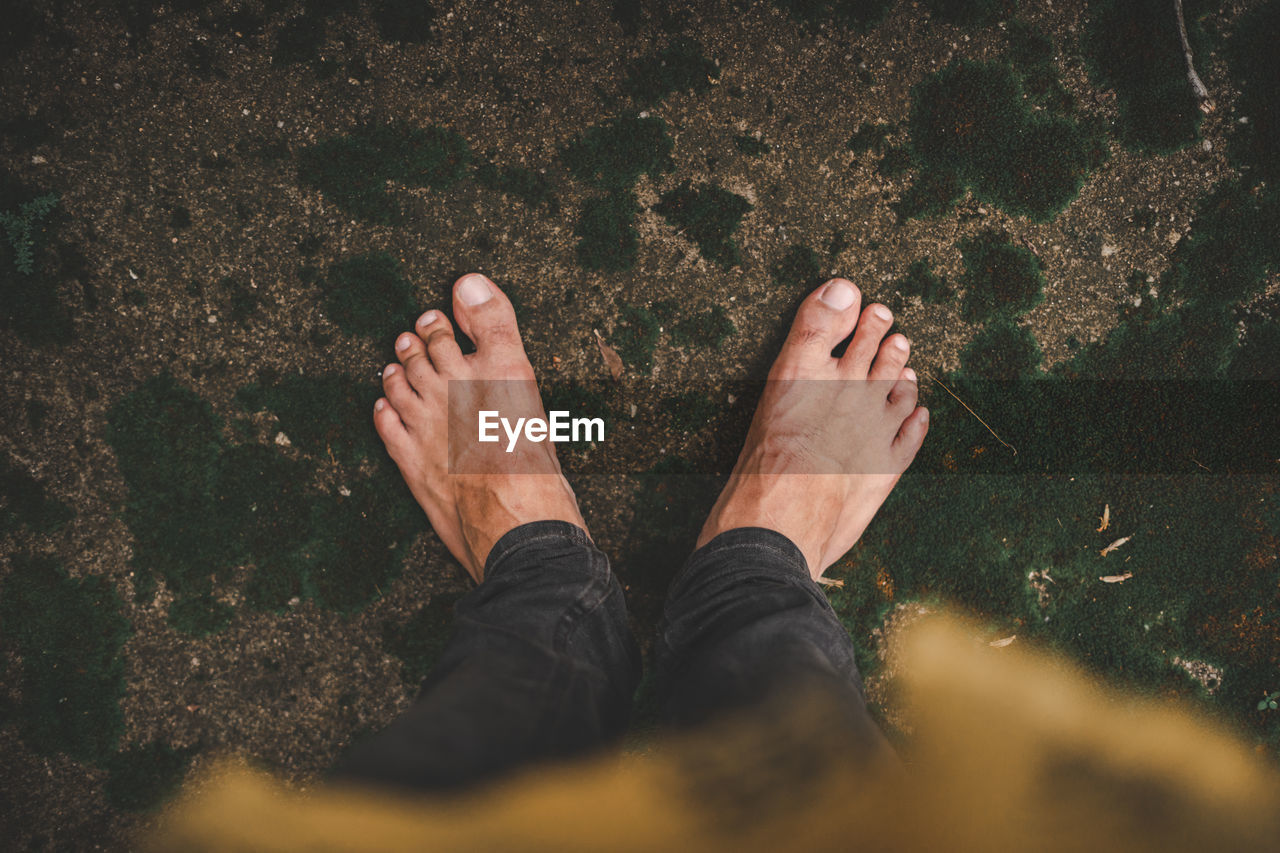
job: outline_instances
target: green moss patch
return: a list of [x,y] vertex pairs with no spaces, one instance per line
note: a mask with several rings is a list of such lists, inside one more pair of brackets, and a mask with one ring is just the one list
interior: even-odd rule
[[847,142],[848,149],[856,153],[882,152],[886,146],[887,138],[893,131],[893,126],[887,123],[863,122]]
[[0,462],[0,534],[15,532],[24,527],[35,533],[48,533],[57,529],[75,516],[72,510],[60,501],[50,498],[39,482],[27,472],[7,462]]
[[446,646],[454,625],[454,608],[463,593],[454,592],[442,594],[433,594],[429,602],[405,623],[401,625],[389,621],[383,625],[382,634],[384,648],[401,661],[401,677],[406,684],[415,687],[421,684],[436,662]]
[[737,329],[721,305],[715,305],[705,310],[689,314],[675,321],[671,327],[671,338],[677,346],[687,346],[694,345],[719,349],[727,338],[736,333]]
[[498,166],[490,159],[476,165],[474,173],[476,181],[483,186],[515,198],[532,208],[541,208],[554,210],[557,206],[551,183],[546,174],[521,166]]
[[435,19],[435,12],[432,6],[423,0],[378,0],[371,10],[373,19],[376,24],[383,39],[389,42],[424,43],[431,39],[431,27]]
[[44,755],[63,753],[81,762],[100,763],[109,757],[124,728],[119,702],[125,692],[123,663],[119,652],[132,630],[128,621],[119,613],[120,601],[111,585],[101,577],[72,578],[50,557],[14,554],[0,594],[0,631],[7,647],[21,657],[20,671],[21,699],[8,710],[27,746]]
[[1253,170],[1254,180],[1263,179],[1272,184],[1272,193],[1280,179],[1280,159],[1275,154],[1280,148],[1280,104],[1275,96],[1277,83],[1280,79],[1280,52],[1275,49],[1275,33],[1280,31],[1280,2],[1272,0],[1240,17],[1228,44],[1227,53],[1233,80],[1238,82],[1240,95],[1234,106],[1235,113],[1248,120],[1243,124],[1237,124],[1230,141],[1230,149],[1235,165]]
[[472,156],[466,140],[453,131],[437,126],[418,128],[399,122],[384,125],[366,124],[345,135],[326,138],[298,152],[298,175],[301,182],[322,192],[329,200],[357,218],[380,224],[392,224],[400,219],[400,206],[387,194],[386,183],[391,181],[410,187],[445,189],[465,177]]
[[706,91],[720,75],[718,64],[704,56],[701,44],[692,39],[680,38],[661,50],[650,53],[638,60],[630,70],[624,89],[639,105],[651,106],[673,92],[700,93]]
[[727,268],[740,264],[740,252],[733,240],[733,233],[744,216],[753,206],[743,198],[710,183],[693,186],[688,180],[663,195],[654,210],[680,229],[682,234],[697,245],[703,257]]
[[159,376],[116,403],[109,415],[108,435],[130,491],[124,514],[133,536],[135,587],[139,596],[150,595],[161,577],[176,597],[168,616],[177,629],[197,635],[221,629],[233,617],[233,610],[214,596],[214,582],[228,579],[230,568],[247,564],[255,567],[243,595],[254,609],[283,609],[293,597],[310,597],[323,607],[349,614],[373,599],[398,571],[401,556],[420,520],[400,479],[385,469],[368,478],[351,471],[337,494],[317,493],[311,483],[316,466],[341,459],[348,465],[367,458],[372,446],[368,417],[374,393],[361,394],[350,381],[331,377],[298,378],[274,387],[251,386],[241,391],[241,402],[280,410],[281,422],[295,431],[300,447],[314,454],[310,460],[287,455],[278,446],[232,445],[221,437],[221,422],[204,401],[166,376]]
[[64,247],[56,247],[52,239],[58,227],[58,195],[51,193],[40,193],[6,176],[0,177],[0,327],[10,328],[31,344],[42,345],[66,339],[72,332],[69,313],[57,297],[60,282],[75,272],[75,253]]
[[788,13],[808,29],[820,29],[828,24],[860,31],[866,31],[876,24],[893,4],[891,0],[774,0],[775,5]]
[[612,335],[610,341],[626,364],[640,372],[646,374],[652,370],[653,356],[660,334],[661,326],[657,317],[647,308],[631,305],[623,305]]
[[109,758],[104,765],[110,774],[105,785],[106,799],[113,807],[127,811],[144,812],[156,810],[180,786],[195,749],[188,748],[175,749],[161,743],[151,743],[119,752]]
[[927,258],[922,258],[913,262],[903,276],[895,281],[895,289],[902,296],[917,296],[927,303],[942,303],[952,298],[953,291],[944,279],[936,274]]
[[1044,279],[1038,259],[1029,250],[1012,244],[1006,236],[991,232],[960,242],[965,268],[959,283],[965,292],[963,308],[967,319],[979,321],[998,315],[1016,317],[1036,306],[1043,298]]
[[569,142],[560,153],[562,161],[573,176],[597,188],[613,191],[630,189],[642,173],[655,178],[671,168],[670,154],[674,145],[661,118],[627,114],[610,119],[587,130]]
[[[930,194],[942,200],[955,187],[968,187],[979,200],[1000,206],[1012,214],[1042,221],[1050,219],[1075,197],[1095,158],[1092,140],[1074,121],[1060,114],[1032,111],[1024,100],[1020,81],[1009,65],[957,60],[913,86],[910,118],[911,144],[920,168],[941,190]],[[926,205],[915,205],[922,210],[937,209]]]
[[1011,13],[1016,6],[1016,0],[925,0],[924,5],[935,19],[953,24],[966,25],[974,25],[988,23],[1000,15]]
[[738,151],[748,156],[755,157],[761,157],[767,155],[772,150],[772,146],[766,141],[755,136],[744,134],[739,134],[734,137],[734,144]]
[[984,328],[963,350],[961,356],[961,371],[965,376],[1002,380],[1022,379],[1035,376],[1042,359],[1042,353],[1032,331],[1005,317],[999,317]]
[[330,266],[321,284],[330,318],[347,333],[381,338],[394,336],[397,332],[411,325],[418,309],[412,286],[404,277],[398,260],[386,252],[373,252],[345,259]]
[[[1120,113],[1117,131],[1122,144],[1137,150],[1163,152],[1175,150],[1195,140],[1202,115],[1189,83],[1173,6],[1161,0],[1101,0],[1090,5],[1083,45],[1092,75],[1099,84],[1115,90]],[[1191,0],[1185,4],[1185,17],[1189,36],[1201,43],[1196,14],[1200,4]],[[1203,60],[1208,51],[1198,53]]]
[[823,282],[821,259],[817,252],[805,245],[798,244],[792,246],[772,270],[772,280],[776,287],[789,289],[796,288],[805,291],[813,290]]
[[638,254],[638,236],[633,223],[640,208],[631,190],[618,190],[601,197],[589,198],[582,205],[574,233],[578,237],[577,254],[579,262],[585,269],[603,271],[625,271],[633,266]]

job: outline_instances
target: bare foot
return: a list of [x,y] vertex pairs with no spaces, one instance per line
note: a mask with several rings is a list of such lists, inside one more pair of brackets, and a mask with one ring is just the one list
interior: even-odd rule
[[[855,544],[920,447],[927,431],[928,410],[917,406],[916,373],[906,366],[910,344],[900,333],[884,337],[893,320],[887,307],[875,303],[859,314],[861,296],[855,285],[835,278],[806,298],[773,368],[735,469],[700,534],[699,547],[726,530],[751,526],[769,528],[789,537],[801,550],[815,579]],[[833,358],[830,351],[853,330],[852,341],[842,358]]]
[[505,417],[546,417],[530,364],[523,349],[511,303],[501,290],[482,274],[468,274],[454,282],[453,311],[459,327],[476,343],[476,353],[463,356],[444,312],[429,310],[417,321],[416,332],[400,334],[395,345],[400,364],[390,364],[382,371],[385,396],[375,403],[374,425],[436,533],[477,582],[481,582],[488,554],[499,538],[522,523],[543,520],[564,520],[586,529],[574,496],[562,473],[551,442],[520,442],[516,453],[505,453],[505,443],[479,443],[477,426],[479,410],[497,410]]

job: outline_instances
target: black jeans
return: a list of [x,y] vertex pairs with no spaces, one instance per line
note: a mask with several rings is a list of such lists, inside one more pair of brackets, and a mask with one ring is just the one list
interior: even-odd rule
[[[580,755],[616,740],[625,732],[642,665],[639,650],[628,626],[623,593],[604,556],[580,528],[562,521],[526,523],[504,535],[491,550],[481,583],[456,604],[456,631],[412,706],[389,727],[349,750],[333,769],[332,778],[432,790],[455,790],[537,761]],[[670,587],[655,652],[663,721],[671,726],[686,726],[802,688],[816,688],[838,698],[849,732],[870,751],[885,743],[867,712],[851,640],[809,572],[799,549],[783,535],[763,528],[742,528],[722,534],[694,553]]]

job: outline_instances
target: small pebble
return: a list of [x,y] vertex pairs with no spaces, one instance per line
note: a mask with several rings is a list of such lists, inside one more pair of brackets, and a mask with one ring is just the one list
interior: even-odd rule
[[274,440],[276,444],[285,447],[291,446],[291,441],[283,431],[277,433]]

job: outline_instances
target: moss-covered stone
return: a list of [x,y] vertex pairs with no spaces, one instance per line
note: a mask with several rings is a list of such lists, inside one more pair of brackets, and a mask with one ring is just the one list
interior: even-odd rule
[[650,53],[639,59],[631,68],[624,89],[639,105],[651,106],[673,92],[699,93],[707,90],[720,77],[719,65],[704,55],[701,44],[692,39],[679,38],[665,48]]
[[990,231],[960,243],[965,266],[960,283],[965,292],[963,310],[968,319],[978,321],[1001,315],[1012,318],[1028,311],[1043,300],[1044,279],[1038,258],[1028,250],[1011,243],[1007,236]]
[[347,258],[331,265],[322,283],[328,315],[340,328],[351,334],[389,338],[405,328],[410,328],[418,310],[412,285],[404,278],[399,261],[389,253],[379,251]]
[[5,638],[5,647],[20,657],[20,698],[9,710],[27,747],[46,756],[61,753],[79,761],[99,764],[109,757],[125,727],[119,703],[125,692],[123,661],[119,652],[132,630],[128,621],[119,613],[120,601],[112,586],[101,577],[70,578],[60,564],[48,557],[16,554],[10,558],[10,569],[0,592],[0,634]]
[[[1094,161],[1094,147],[1088,134],[1070,118],[1050,112],[1033,112],[1024,100],[1021,84],[1010,66],[997,63],[980,63],[962,59],[955,61],[913,86],[910,118],[911,145],[924,175],[930,175],[939,188],[953,182],[970,189],[979,200],[998,205],[1013,214],[1041,221],[1050,219],[1074,198]],[[940,198],[948,193],[929,193]]]
[[740,252],[732,236],[742,217],[753,208],[747,200],[712,183],[701,184],[696,187],[687,180],[663,195],[654,210],[674,225],[679,227],[682,234],[697,245],[703,257],[727,268],[740,264]]
[[400,218],[400,206],[387,194],[386,183],[391,181],[408,186],[443,190],[465,177],[471,158],[470,148],[465,139],[453,131],[437,126],[418,128],[399,122],[388,124],[364,124],[346,135],[326,138],[298,152],[298,177],[303,184],[319,190],[331,201],[355,217],[380,224],[391,224]]

